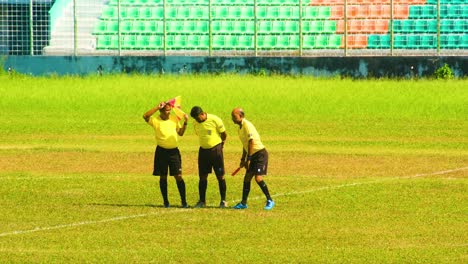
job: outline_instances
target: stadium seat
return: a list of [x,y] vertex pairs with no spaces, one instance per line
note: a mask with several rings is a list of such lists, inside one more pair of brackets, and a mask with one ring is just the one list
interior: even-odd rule
[[304,33],[318,33],[323,32],[324,28],[324,21],[319,21],[316,20],[312,21],[303,21],[302,24],[302,29]]
[[315,46],[316,41],[315,40],[315,35],[304,35],[303,38],[303,48],[306,49],[313,49]]
[[[368,38],[367,35],[348,35],[346,41],[348,50],[349,49],[363,49],[367,48],[368,44],[367,39]],[[341,48],[344,48],[344,45],[342,45]]]
[[159,49],[163,48],[163,37],[159,35],[150,35],[148,41],[148,48],[151,49]]
[[105,21],[99,21],[96,25],[95,29],[93,30],[93,34],[106,34],[107,32],[107,22]]
[[125,21],[125,20],[121,22],[120,29],[122,33],[132,33],[133,29],[133,21],[127,21],[129,20]]
[[390,47],[390,36],[388,35],[369,35],[368,38],[368,48],[371,49],[389,49]]
[[213,35],[212,40],[212,48],[215,49],[223,49],[225,46],[225,35]]
[[238,41],[238,48],[243,49],[252,49],[253,47],[254,42],[253,40],[253,36],[244,35],[240,35]]
[[299,31],[299,22],[295,21],[286,21],[285,24],[285,32],[290,33],[298,33]]
[[260,49],[274,49],[277,43],[276,41],[276,37],[274,36],[269,35],[266,35],[262,36],[257,36],[257,48]]
[[200,35],[189,35],[187,38],[187,45],[186,47],[190,49],[208,49],[209,45],[209,38],[208,36]]
[[232,32],[234,33],[241,34],[253,34],[255,31],[255,26],[254,21],[235,21],[234,23]]
[[149,49],[149,36],[145,35],[138,35],[137,34],[136,39],[135,49]]
[[137,48],[136,47],[136,36],[134,35],[123,35],[121,41],[121,48],[124,49],[129,49],[129,50]]
[[324,20],[324,28],[323,32],[326,33],[336,33],[337,29],[337,22],[335,21],[330,20],[326,20],[325,22]]
[[417,19],[428,18],[436,18],[437,16],[437,6],[433,5],[414,5],[409,7],[409,18]]
[[272,21],[259,21],[258,24],[257,32],[260,33],[270,33],[272,30]]

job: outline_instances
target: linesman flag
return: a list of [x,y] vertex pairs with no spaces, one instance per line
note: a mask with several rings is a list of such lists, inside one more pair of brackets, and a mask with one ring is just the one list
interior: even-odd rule
[[174,112],[178,119],[180,120],[183,118],[184,118],[185,113],[181,110],[181,96],[177,96],[177,97],[167,100],[166,103],[171,105]]

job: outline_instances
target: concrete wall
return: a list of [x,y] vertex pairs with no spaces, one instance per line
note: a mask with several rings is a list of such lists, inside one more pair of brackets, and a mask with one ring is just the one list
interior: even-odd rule
[[431,76],[437,68],[447,63],[458,77],[466,77],[468,73],[468,57],[324,57],[195,57],[180,56],[154,57],[147,56],[141,57],[114,57],[110,56],[80,57],[22,56],[10,56],[2,58],[4,71],[10,69],[20,73],[35,75],[79,75],[96,74],[101,67],[103,74],[114,73],[141,73],[146,74],[177,73],[262,73],[299,74],[319,76],[345,76],[358,78],[371,77],[420,77]]

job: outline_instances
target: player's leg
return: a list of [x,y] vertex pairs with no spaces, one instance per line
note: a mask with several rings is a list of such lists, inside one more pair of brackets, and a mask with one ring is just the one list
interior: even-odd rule
[[211,169],[210,156],[209,154],[210,150],[208,149],[204,149],[200,147],[199,149],[198,156],[198,166],[199,182],[198,186],[199,194],[199,200],[195,206],[197,208],[204,208],[206,205],[206,194],[207,186],[208,182],[207,181],[209,173],[211,173]]
[[219,143],[213,150],[211,154],[212,154],[212,166],[218,181],[218,184],[221,202],[220,200],[220,207],[223,208],[227,207],[226,196],[227,186],[226,188],[226,183],[224,175],[225,175],[224,159],[223,150],[223,145]]
[[259,151],[253,155],[251,163],[251,167],[252,169],[251,171],[255,172],[255,179],[258,185],[264,194],[266,198],[266,203],[265,208],[266,210],[270,210],[274,207],[275,203],[272,199],[267,185],[263,179],[263,177],[267,175],[268,161],[268,152],[264,149],[260,151]]
[[245,209],[247,208],[247,204],[248,198],[250,191],[251,181],[253,177],[253,174],[246,172],[245,176],[244,177],[242,193],[242,201],[236,205],[235,204],[234,209]]
[[167,183],[167,175],[165,176],[160,176],[160,180],[159,183],[160,189],[163,199],[164,207],[168,208],[170,205],[168,198]]
[[178,148],[175,149],[171,150],[170,159],[169,165],[170,175],[175,177],[176,182],[177,186],[181,199],[181,204],[183,208],[187,208],[188,207],[186,199],[186,188],[185,183],[182,177],[182,163],[181,156]]
[[168,198],[167,184],[168,164],[167,154],[165,150],[166,149],[160,148],[162,147],[157,147],[155,151],[154,159],[153,174],[154,176],[158,176],[160,177],[159,181],[159,185],[161,193],[163,200],[164,207],[168,208],[170,205]]
[[199,182],[198,186],[199,194],[199,200],[195,206],[197,208],[202,208],[206,206],[206,198],[207,182],[208,174],[202,174],[200,175],[199,176]]

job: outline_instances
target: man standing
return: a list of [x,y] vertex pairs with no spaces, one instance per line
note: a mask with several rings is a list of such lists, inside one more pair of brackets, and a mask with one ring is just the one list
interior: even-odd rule
[[[178,136],[183,136],[186,129],[188,117],[186,114],[184,117],[184,124],[181,126],[178,119],[173,115],[171,115],[172,105],[166,102],[161,102],[155,107],[147,111],[143,116],[143,117],[148,124],[154,128],[157,145],[154,157],[154,165],[153,176],[160,176],[160,188],[163,199],[164,205],[166,208],[170,207],[167,190],[167,183],[168,167],[169,169],[169,175],[175,177],[178,189],[181,199],[182,208],[188,208],[186,197],[186,192],[185,183],[182,177],[182,171],[181,156],[178,147]],[[159,110],[159,116],[155,117],[152,115]]]
[[225,172],[224,164],[223,151],[224,143],[227,137],[226,131],[222,120],[217,116],[204,112],[200,106],[194,106],[191,110],[190,115],[197,121],[194,124],[194,129],[199,138],[198,166],[199,174],[199,200],[195,207],[198,208],[202,208],[206,206],[206,199],[207,179],[209,174],[214,170],[216,176],[218,181],[220,195],[221,197],[220,208],[224,208],[227,207],[226,196],[226,184],[224,176]]
[[239,167],[246,167],[246,173],[244,177],[242,198],[241,202],[234,206],[234,209],[247,209],[247,201],[250,190],[251,181],[254,176],[257,183],[265,195],[267,200],[264,209],[266,210],[270,210],[275,206],[275,202],[271,198],[267,185],[263,180],[263,176],[267,174],[268,160],[268,153],[265,148],[260,139],[260,137],[256,129],[253,124],[244,118],[244,111],[240,108],[236,108],[232,111],[231,115],[233,122],[239,126],[238,134],[243,146],[243,152]]

